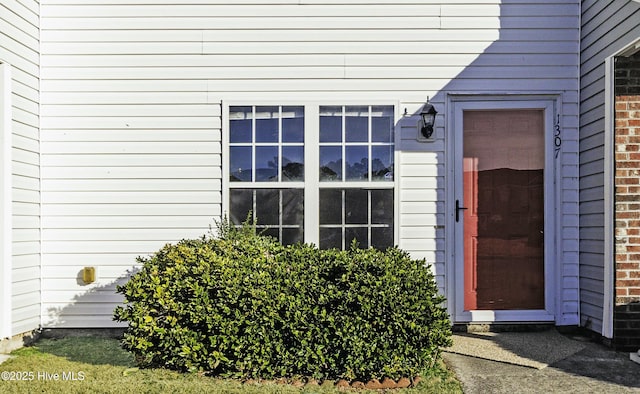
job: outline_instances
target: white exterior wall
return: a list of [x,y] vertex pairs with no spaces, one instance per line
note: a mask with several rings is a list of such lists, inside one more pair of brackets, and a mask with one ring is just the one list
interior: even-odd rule
[[[399,246],[434,264],[440,286],[445,293],[445,128],[447,93],[515,94],[559,94],[562,98],[563,153],[562,158],[562,281],[560,324],[576,324],[578,296],[577,239],[578,1],[562,0],[535,2],[487,0],[421,1],[305,1],[235,1],[193,0],[188,6],[160,0],[139,0],[132,6],[128,0],[42,0],[42,112],[43,216],[43,311],[52,327],[110,326],[112,310],[120,298],[113,293],[114,285],[134,264],[135,256],[155,251],[166,242],[202,234],[221,213],[221,101],[290,103],[329,102],[338,104],[388,102],[413,115],[429,95],[438,112],[435,142],[416,143],[416,117],[401,119],[396,172]],[[84,287],[76,278],[81,267],[97,265],[98,283]]]
[[9,327],[3,336],[17,335],[36,329],[40,324],[40,247],[39,136],[39,4],[37,0],[3,0],[0,6],[0,61],[8,66],[12,78],[6,89],[10,89],[11,112],[10,131],[10,163],[3,163],[10,175],[10,183],[2,183],[10,188],[11,210],[10,216],[11,224],[10,261],[4,261],[8,282],[0,284],[2,290],[10,294],[10,302],[2,305],[3,310],[10,308]]

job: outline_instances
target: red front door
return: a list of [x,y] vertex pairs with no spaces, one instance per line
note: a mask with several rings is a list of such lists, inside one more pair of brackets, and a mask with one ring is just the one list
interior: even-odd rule
[[488,111],[463,111],[463,194],[464,216],[464,310],[518,310],[545,309],[544,290],[544,114],[542,110],[492,110]]

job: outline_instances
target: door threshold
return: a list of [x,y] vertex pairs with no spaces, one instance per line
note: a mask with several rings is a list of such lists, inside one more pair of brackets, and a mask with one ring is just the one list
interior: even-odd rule
[[545,331],[556,327],[554,323],[530,322],[506,322],[504,323],[455,323],[452,328],[453,332],[471,333],[486,332],[526,332]]

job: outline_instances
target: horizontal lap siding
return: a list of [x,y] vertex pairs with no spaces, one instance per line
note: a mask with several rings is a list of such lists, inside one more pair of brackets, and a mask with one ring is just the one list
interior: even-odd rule
[[[145,50],[128,52],[125,48],[130,44],[114,37],[123,32],[117,24],[126,22],[129,11],[145,20],[149,15],[142,10],[124,6],[125,15],[117,16],[118,6],[100,14],[107,21],[116,21],[116,26],[94,25],[92,32],[81,31],[85,18],[75,18],[64,23],[64,30],[57,31],[51,24],[42,27],[44,39],[42,87],[42,170],[43,206],[42,233],[44,258],[43,279],[45,325],[52,327],[98,327],[113,326],[112,311],[121,299],[115,292],[115,285],[124,283],[136,264],[136,257],[149,255],[166,243],[201,236],[221,217],[221,101],[208,94],[208,79],[216,75],[198,75],[195,68],[186,66],[189,62],[172,65],[186,53],[201,55],[202,34],[173,35],[157,32]],[[97,282],[87,286],[78,279],[84,266],[96,266]],[[131,44],[145,40],[146,30],[125,32]],[[155,49],[164,56],[146,58],[143,52]],[[63,14],[74,14],[74,8],[85,9],[81,7],[59,7]],[[47,16],[52,8],[43,4],[43,21],[52,21]]]
[[[43,104],[42,143],[43,230],[42,234],[45,263],[43,278],[45,324],[57,327],[82,327],[109,326],[115,299],[112,295],[116,285],[124,282],[127,271],[135,266],[135,256],[151,254],[165,243],[202,235],[221,215],[220,104],[208,104],[206,94],[183,99],[171,99],[171,93],[153,92],[156,97],[166,96],[162,103],[137,100],[127,91],[118,91],[111,102],[87,100],[83,104],[60,101]],[[84,266],[97,266],[97,283],[86,286],[76,279]],[[125,104],[117,97],[130,97],[132,102]],[[69,97],[75,92],[63,92]]]
[[40,324],[40,245],[39,138],[39,33],[38,2],[34,0],[3,0],[0,6],[0,59],[10,65],[13,79],[12,87],[12,168],[13,234],[12,253],[12,334],[15,335],[36,329]]
[[604,215],[604,139],[605,117],[605,59],[621,50],[632,41],[640,36],[640,8],[638,3],[623,0],[605,1],[588,0],[582,2],[581,82],[580,113],[580,251],[581,323],[597,332],[602,332],[602,324],[604,293],[604,262],[606,258],[613,258],[604,256]]
[[[212,218],[221,215],[220,101],[252,103],[257,101],[350,103],[374,100],[400,105],[399,112],[415,113],[428,95],[439,108],[435,143],[415,143],[415,117],[407,117],[399,128],[398,181],[398,243],[414,255],[433,263],[441,289],[445,290],[444,94],[448,91],[517,92],[564,92],[567,162],[573,160],[577,146],[576,42],[578,4],[574,1],[563,0],[536,2],[486,0],[430,1],[247,1],[233,2],[193,0],[182,6],[168,1],[46,0],[42,7],[43,218],[44,290],[55,299],[44,307],[54,311],[50,325],[83,326],[88,304],[99,300],[98,312],[108,326],[115,298],[108,296],[110,286],[134,264],[133,255],[150,253],[164,242],[205,232]],[[98,265],[99,284],[84,287],[73,280],[84,265]],[[575,202],[577,190],[570,180],[577,175],[570,168],[566,174],[567,205]],[[577,302],[576,289],[570,288],[567,302]],[[58,319],[66,301],[75,303]],[[53,275],[58,267],[66,274]]]

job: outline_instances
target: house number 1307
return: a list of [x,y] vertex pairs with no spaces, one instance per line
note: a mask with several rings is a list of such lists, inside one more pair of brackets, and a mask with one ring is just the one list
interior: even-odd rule
[[554,126],[554,140],[555,154],[555,158],[558,158],[561,149],[562,141],[561,137],[560,118],[560,114],[557,114],[557,120]]

